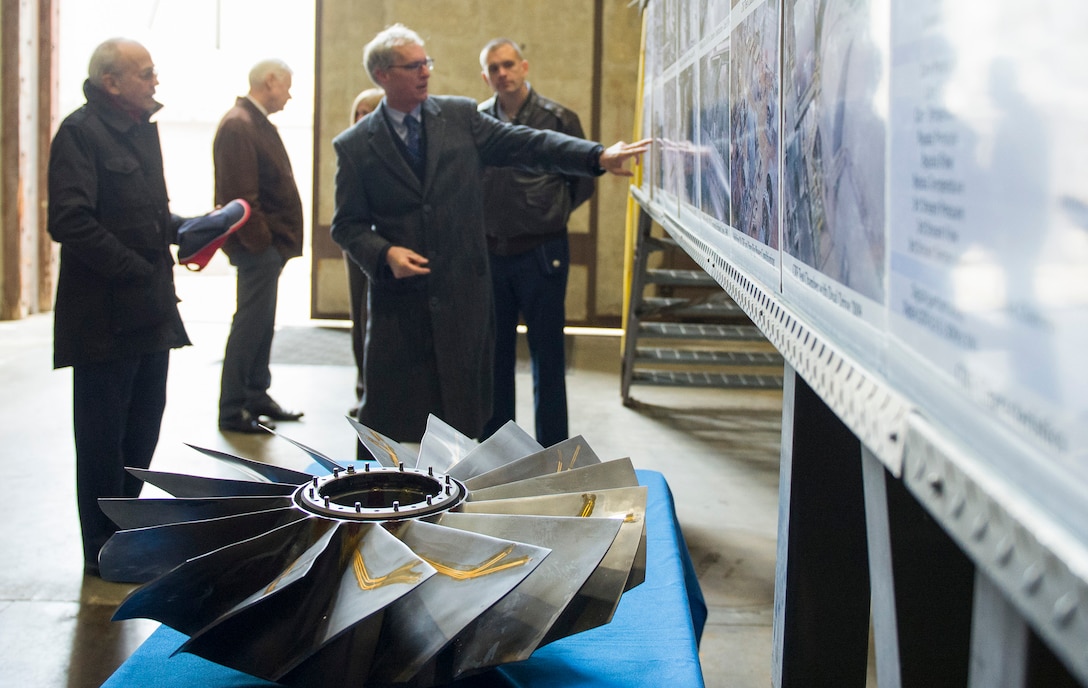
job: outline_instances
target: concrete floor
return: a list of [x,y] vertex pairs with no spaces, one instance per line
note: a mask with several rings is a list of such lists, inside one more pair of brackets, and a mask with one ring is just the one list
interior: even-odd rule
[[[571,434],[582,434],[603,460],[630,456],[636,467],[661,471],[671,485],[679,518],[710,610],[700,652],[708,688],[764,688],[770,685],[771,639],[781,407],[781,393],[634,387],[637,408],[623,407],[620,397],[620,340],[616,336],[573,335],[569,377]],[[97,688],[156,627],[151,621],[110,622],[112,611],[132,587],[83,577],[74,493],[70,370],[52,371],[51,315],[0,323],[0,418],[0,479],[6,489],[0,537],[4,563],[0,571],[0,681],[38,687]],[[273,462],[299,451],[280,438],[219,434],[216,424],[219,370],[233,303],[233,274],[219,257],[202,274],[177,273],[183,313],[194,346],[173,353],[168,402],[155,467],[183,466],[196,455],[185,442]],[[344,350],[313,357],[323,362],[315,365],[279,346],[274,348],[272,394],[285,405],[307,411],[301,422],[281,425],[279,431],[336,459],[354,458],[356,438],[343,416],[354,399],[348,335],[307,320],[308,298],[302,261],[292,261],[283,279],[278,323],[284,339],[310,335],[316,346],[342,345]],[[527,368],[519,371],[519,419],[531,424],[530,384]]]

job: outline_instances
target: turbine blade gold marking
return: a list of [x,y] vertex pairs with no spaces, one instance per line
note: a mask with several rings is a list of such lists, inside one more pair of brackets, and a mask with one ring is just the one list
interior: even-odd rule
[[577,460],[580,450],[580,446],[576,446],[573,453],[570,463],[564,469],[562,450],[556,450],[559,456],[556,473],[566,470],[571,470],[574,466]]
[[385,450],[391,457],[395,467],[399,466],[400,462],[395,451],[393,450],[385,440],[372,431],[369,437],[374,442],[381,448]]
[[293,562],[278,576],[267,586],[265,590],[266,594],[273,592],[284,578],[296,567],[298,560]]
[[403,565],[383,576],[372,576],[368,570],[365,562],[360,551],[355,549],[353,556],[353,569],[359,587],[363,590],[371,590],[388,585],[399,584],[409,584],[418,582],[422,576],[420,572],[412,570],[417,566],[419,562],[411,562]]
[[456,580],[466,580],[480,577],[508,569],[524,565],[530,561],[529,555],[503,562],[511,553],[514,546],[510,545],[500,552],[478,565],[468,567],[445,564],[424,557],[420,557],[440,573]]
[[595,494],[585,493],[582,495],[583,499],[583,506],[578,516],[585,518],[591,516],[594,510],[596,499],[597,498]]

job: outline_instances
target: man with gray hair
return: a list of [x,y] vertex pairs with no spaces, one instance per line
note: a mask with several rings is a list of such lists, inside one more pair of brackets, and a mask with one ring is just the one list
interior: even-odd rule
[[484,228],[481,167],[511,166],[526,170],[592,177],[607,172],[629,177],[624,161],[648,150],[649,140],[609,147],[551,131],[508,125],[479,112],[473,99],[428,94],[428,84],[433,63],[417,33],[399,24],[380,32],[366,47],[363,60],[372,79],[387,94],[375,112],[333,140],[338,159],[332,237],[368,275],[370,288],[363,399],[357,416],[360,422],[400,442],[419,442],[432,413],[467,436],[479,438],[492,412],[492,360],[494,341],[494,316]]
[[100,44],[92,54],[84,87],[87,103],[65,118],[52,141],[48,174],[48,231],[61,247],[54,321],[54,367],[72,367],[76,489],[86,575],[99,575],[98,553],[117,527],[99,508],[99,497],[138,497],[143,483],[125,468],[148,468],[157,445],[165,404],[170,350],[190,344],[178,311],[170,249],[183,219],[170,213],[157,125],[148,118],[162,106],[154,98],[158,78],[149,51],[136,41],[117,37]]
[[222,431],[261,434],[261,424],[274,428],[273,421],[297,420],[303,413],[282,408],[268,393],[271,383],[270,360],[277,304],[278,280],[287,260],[302,255],[303,217],[301,201],[287,152],[277,130],[267,117],[282,110],[291,96],[292,72],[281,60],[264,60],[253,67],[249,75],[249,91],[222,117],[213,142],[216,206],[240,197],[250,203],[251,215],[246,225],[230,236],[222,248],[237,270],[236,308],[226,345],[222,370],[218,424]]

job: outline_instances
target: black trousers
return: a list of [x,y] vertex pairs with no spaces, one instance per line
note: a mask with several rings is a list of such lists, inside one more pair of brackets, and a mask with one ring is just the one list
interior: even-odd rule
[[73,366],[73,417],[76,452],[76,494],[82,534],[85,568],[97,572],[98,552],[118,527],[101,512],[98,502],[99,497],[138,497],[144,483],[126,471],[126,467],[145,468],[149,466],[157,444],[166,400],[166,387],[169,362],[169,351],[105,362]]
[[258,255],[244,252],[231,256],[231,262],[237,269],[237,303],[226,345],[222,370],[219,406],[219,422],[226,422],[241,416],[243,409],[269,401],[268,390],[271,384],[270,357],[274,332],[278,293],[278,280],[286,262],[274,247],[270,247]]
[[545,448],[568,438],[568,411],[565,378],[565,298],[569,269],[569,242],[565,235],[522,254],[511,256],[490,255],[496,322],[494,374],[493,416],[485,426],[483,437],[489,437],[508,421],[515,419],[516,396],[515,382],[517,327],[520,316],[526,322],[533,383],[535,438]]

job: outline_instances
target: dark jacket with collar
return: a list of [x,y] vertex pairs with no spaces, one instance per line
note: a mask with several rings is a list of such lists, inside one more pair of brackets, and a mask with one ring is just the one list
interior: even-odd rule
[[190,344],[179,315],[172,271],[174,262],[170,249],[183,218],[170,214],[157,125],[144,117],[138,121],[117,107],[106,93],[88,82],[83,87],[88,102],[63,120],[52,143],[48,176],[48,232],[61,246],[54,330],[54,366],[59,367],[127,358]]
[[[483,177],[485,229],[490,252],[500,255],[517,255],[565,234],[570,213],[591,197],[595,189],[594,178],[552,174],[536,174],[509,168],[486,168]],[[526,101],[510,122],[514,124],[555,131],[584,139],[584,133],[576,113],[530,89]],[[493,96],[478,106],[478,110],[500,120],[498,98]]]
[[289,157],[277,129],[247,97],[240,97],[220,121],[213,144],[213,154],[215,173],[215,200],[217,205],[223,205],[237,198],[245,199],[251,207],[251,215],[247,223],[228,239],[222,249],[230,256],[239,251],[261,253],[271,245],[275,247],[285,260],[302,255],[303,243],[303,209]]
[[[475,100],[433,95],[423,103],[424,175],[417,176],[396,144],[384,112],[385,104],[333,140],[338,162],[331,236],[368,275],[370,287],[365,362],[366,396],[359,416],[362,423],[398,441],[419,441],[431,411],[468,437],[478,437],[491,413],[494,319],[483,217],[481,168],[491,165],[506,165],[534,171],[589,176],[595,173],[601,145],[547,131],[507,125],[478,112]],[[404,379],[406,372],[419,368],[421,359],[435,357],[444,409],[423,409]],[[394,278],[384,259],[391,245],[405,246],[428,258],[431,274],[400,279]],[[422,327],[427,337],[413,336]]]

